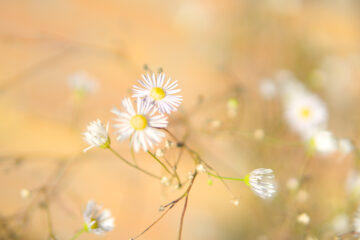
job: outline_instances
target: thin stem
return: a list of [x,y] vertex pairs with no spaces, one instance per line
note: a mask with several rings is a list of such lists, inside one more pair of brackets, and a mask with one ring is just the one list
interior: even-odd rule
[[178,240],[181,240],[182,234],[183,225],[185,214],[187,208],[188,200],[189,193],[187,193],[186,196],[184,205],[181,217],[179,231],[178,236]]
[[173,174],[166,166],[166,165],[159,160],[154,154],[149,151],[146,151],[160,164],[166,171],[167,172],[172,176]]
[[162,178],[154,174],[147,171],[148,170],[143,169],[140,167],[128,161],[124,158],[110,146],[107,148],[115,155],[124,162],[131,167],[132,167],[152,177],[160,180]]
[[86,232],[85,228],[82,229],[75,233],[73,237],[72,236],[71,240],[75,240],[76,239],[85,232]]
[[214,174],[210,173],[212,172],[207,172],[207,174],[217,178],[220,179],[231,180],[240,181],[244,181],[244,179],[242,178],[225,177]]
[[[163,210],[166,210],[160,216],[142,232],[135,237],[133,238],[130,239],[133,240],[134,240],[138,238],[148,231],[150,229],[164,217],[177,203],[185,197],[188,198],[189,193],[192,187],[194,182],[197,175],[197,171],[195,170],[193,177],[191,180],[187,189],[180,197],[167,204],[162,206]],[[185,210],[183,210],[183,214],[181,220],[181,222],[180,231],[182,230],[182,226],[185,212],[184,211],[186,210],[187,202],[185,206],[184,204]],[[181,238],[181,231],[180,233],[179,231],[180,236]]]
[[49,235],[50,239],[55,240],[56,240],[55,234],[54,233],[53,226],[52,222],[51,215],[49,207],[49,201],[48,196],[46,192],[44,192],[45,202],[45,210],[47,218],[48,226]]

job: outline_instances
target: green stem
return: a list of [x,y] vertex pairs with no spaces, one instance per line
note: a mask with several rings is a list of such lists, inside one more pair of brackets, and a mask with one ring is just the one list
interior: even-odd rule
[[76,233],[74,235],[71,239],[71,240],[75,240],[76,239],[85,232],[86,232],[85,228],[84,228],[80,230]]
[[172,176],[173,174],[166,166],[166,165],[159,160],[154,154],[149,151],[147,152],[163,167],[166,171],[167,172]]
[[246,179],[242,178],[239,178],[225,177],[213,174],[209,172],[207,172],[207,174],[219,179],[232,180],[239,181],[243,181]]
[[124,158],[118,153],[110,146],[107,148],[115,155],[124,162],[131,167],[132,167],[152,177],[160,180],[162,178],[158,176],[157,176],[138,166],[128,161]]

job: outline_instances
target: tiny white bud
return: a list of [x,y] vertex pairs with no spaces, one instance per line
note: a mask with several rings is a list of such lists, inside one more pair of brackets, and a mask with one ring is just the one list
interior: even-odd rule
[[168,149],[169,149],[175,146],[175,145],[172,141],[168,140],[166,140],[165,143],[165,148]]
[[158,158],[160,158],[164,156],[164,151],[161,149],[157,149],[155,153],[155,156]]
[[197,171],[203,173],[207,172],[206,171],[205,167],[201,164],[198,164],[196,167]]
[[161,184],[163,184],[165,186],[170,186],[170,181],[168,177],[164,176],[163,176],[161,180]]
[[24,188],[20,190],[20,194],[21,198],[26,199],[30,197],[31,195],[31,191],[27,189]]
[[303,213],[299,215],[298,214],[297,219],[298,223],[305,225],[308,225],[310,222],[310,218],[308,214],[307,213]]
[[239,206],[240,202],[241,201],[237,198],[235,198],[230,201],[234,206]]
[[188,179],[191,180],[194,178],[194,173],[190,171],[188,173]]

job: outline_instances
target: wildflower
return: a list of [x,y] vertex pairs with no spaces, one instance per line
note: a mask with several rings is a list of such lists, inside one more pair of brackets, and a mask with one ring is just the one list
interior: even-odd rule
[[88,148],[84,149],[84,153],[85,152],[94,147],[106,148],[109,147],[110,143],[110,139],[108,135],[108,132],[109,124],[106,125],[106,128],[98,118],[96,121],[91,121],[87,127],[87,131],[83,132],[84,140],[90,145]]
[[275,83],[270,79],[262,79],[260,83],[259,90],[262,97],[266,100],[270,100],[274,98],[276,96],[277,92],[277,87]]
[[297,132],[303,136],[307,137],[309,133],[326,125],[328,116],[326,107],[322,100],[316,96],[311,94],[305,94],[307,95],[302,95],[293,100],[288,102],[286,106],[285,117],[288,123],[293,130]]
[[96,204],[94,201],[90,200],[87,205],[83,215],[85,223],[85,230],[89,232],[96,233],[94,234],[100,235],[110,231],[114,228],[114,218],[111,217],[111,214],[109,210],[105,210],[101,211],[102,207]]
[[93,93],[97,90],[98,86],[96,80],[89,75],[86,71],[79,71],[68,77],[68,84],[70,88],[71,89],[80,97],[82,97],[90,93]]
[[321,130],[323,131],[316,131],[311,138],[309,142],[310,147],[311,151],[312,149],[321,154],[326,155],[334,153],[337,149],[337,141],[334,137],[331,132]]
[[167,118],[162,115],[154,115],[156,110],[150,102],[137,98],[137,110],[136,112],[131,101],[129,98],[125,98],[122,102],[123,107],[125,111],[121,111],[115,108],[111,112],[117,115],[116,121],[120,122],[113,126],[119,129],[115,132],[118,133],[117,140],[121,141],[130,138],[130,144],[137,153],[141,148],[146,152],[149,148],[153,148],[154,144],[158,144],[166,135],[160,130],[157,128],[166,128],[168,123]]
[[286,103],[300,97],[305,95],[308,94],[308,93],[304,86],[300,81],[296,79],[292,72],[285,70],[283,70],[276,74],[275,79],[277,82],[279,87],[279,91],[284,102]]
[[298,223],[300,223],[304,225],[308,225],[310,222],[310,217],[307,213],[303,213],[299,215],[298,214],[297,219]]
[[169,149],[175,146],[176,144],[169,140],[166,140],[165,143],[165,149]]
[[148,73],[147,76],[142,75],[143,80],[139,80],[140,87],[135,85],[133,88],[133,93],[134,91],[133,97],[139,98],[143,98],[147,100],[156,105],[160,113],[165,114],[165,113],[169,114],[177,110],[182,101],[182,96],[173,95],[181,91],[181,90],[175,88],[178,86],[177,81],[171,82],[171,77],[165,82],[165,74],[161,73],[156,76],[154,72],[151,77]]
[[338,142],[338,146],[340,153],[344,154],[345,155],[350,153],[353,152],[354,148],[353,144],[352,143],[349,139],[339,139]]
[[273,170],[271,169],[260,168],[254,170],[250,173],[245,176],[244,180],[247,185],[250,186],[255,194],[264,199],[273,197],[273,196],[276,192]]

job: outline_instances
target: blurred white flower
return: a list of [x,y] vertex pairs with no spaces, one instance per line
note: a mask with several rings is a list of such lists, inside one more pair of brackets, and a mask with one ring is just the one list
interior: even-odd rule
[[31,195],[31,191],[25,188],[24,188],[20,190],[20,194],[21,198],[26,199],[30,197]]
[[164,157],[164,153],[165,154],[163,150],[159,148],[159,149],[156,150],[155,155],[158,159],[159,158]]
[[354,146],[351,141],[352,140],[346,139],[339,139],[338,142],[338,146],[340,153],[344,154],[345,155],[350,153],[353,152],[354,148]]
[[310,216],[306,213],[302,213],[301,215],[300,213],[297,217],[298,224],[299,223],[304,225],[308,225],[310,222]]
[[332,224],[333,231],[337,234],[341,234],[349,231],[349,217],[345,214],[339,214],[333,219]]
[[337,141],[331,132],[323,130],[319,131],[316,131],[312,136],[310,139],[309,144],[310,144],[310,148],[314,150],[318,153],[323,155],[327,155],[335,153],[337,150],[338,144],[337,146]]
[[94,147],[107,148],[110,144],[110,139],[108,135],[108,132],[109,124],[106,125],[106,128],[103,124],[98,118],[96,121],[91,121],[87,127],[87,130],[83,133],[84,139],[90,146],[87,148],[83,150],[85,152]]
[[177,110],[180,105],[182,101],[182,97],[178,95],[173,95],[180,92],[181,90],[175,88],[178,86],[177,81],[171,82],[171,77],[165,82],[165,74],[163,73],[157,75],[157,77],[154,72],[151,77],[148,73],[147,76],[142,75],[143,80],[139,80],[140,87],[135,85],[134,84],[133,91],[133,97],[140,98],[144,98],[148,101],[155,104],[159,110],[159,112],[165,114],[165,113],[169,114]]
[[77,94],[82,95],[82,96],[90,93],[94,93],[98,88],[98,85],[96,80],[85,71],[79,71],[69,76],[68,80],[68,84],[70,88],[70,89],[74,90]]
[[122,102],[124,112],[114,108],[111,112],[117,115],[116,121],[120,122],[113,126],[119,129],[116,131],[118,141],[122,141],[130,137],[130,144],[137,153],[141,148],[146,152],[149,148],[153,148],[154,144],[159,144],[166,135],[158,128],[166,128],[168,123],[167,118],[162,115],[155,115],[156,110],[150,102],[143,99],[137,98],[137,109],[136,112],[131,101],[129,98],[124,98]]
[[267,79],[262,79],[260,83],[259,90],[262,97],[266,100],[270,100],[274,98],[277,94],[277,87],[275,83],[270,79],[265,78]]
[[163,184],[165,186],[170,186],[171,183],[168,177],[167,176],[163,176],[161,179],[161,184]]
[[250,173],[245,176],[244,180],[247,185],[250,186],[255,194],[264,199],[273,197],[276,192],[275,179],[272,169],[259,168],[254,170]]
[[360,207],[359,207],[356,212],[354,217],[353,224],[354,230],[356,233],[360,233]]
[[85,229],[90,232],[100,235],[110,231],[114,228],[114,217],[113,219],[109,210],[105,210],[101,211],[102,207],[96,204],[94,201],[90,200],[87,205],[83,215],[85,223]]
[[312,132],[322,127],[326,126],[327,122],[328,115],[326,107],[322,100],[315,95],[309,94],[305,94],[307,95],[302,95],[290,101],[286,104],[285,117],[288,123],[293,130],[297,132],[304,137],[306,137]]
[[277,83],[280,95],[281,95],[282,99],[285,104],[290,101],[297,98],[308,94],[308,92],[304,86],[300,81],[296,79],[292,72],[291,72],[287,70],[281,70],[276,74],[275,79]]
[[235,198],[230,201],[234,206],[239,206],[240,202],[241,201],[237,198]]
[[300,183],[299,183],[298,179],[293,177],[293,178],[288,179],[288,181],[286,183],[287,188],[291,191],[296,191],[299,187]]

